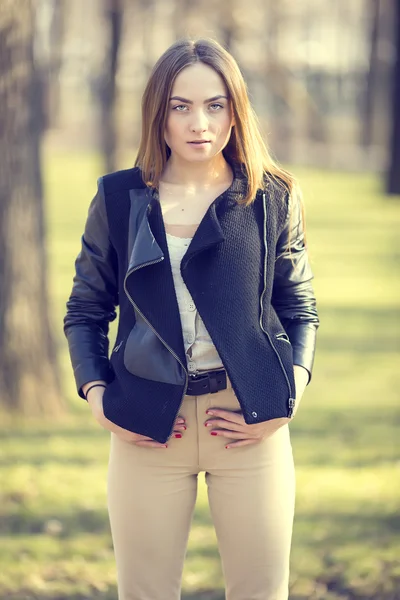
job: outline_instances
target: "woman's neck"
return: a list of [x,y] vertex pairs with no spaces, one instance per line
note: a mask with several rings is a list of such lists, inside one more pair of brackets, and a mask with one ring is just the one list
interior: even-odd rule
[[167,162],[161,177],[161,182],[174,185],[179,185],[188,186],[196,188],[205,188],[219,185],[228,182],[232,179],[232,170],[229,164],[221,153],[211,161],[205,162],[188,162],[172,155]]

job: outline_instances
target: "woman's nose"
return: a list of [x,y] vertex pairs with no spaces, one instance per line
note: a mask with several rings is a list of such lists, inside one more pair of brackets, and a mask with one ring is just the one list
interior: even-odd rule
[[190,124],[190,128],[192,132],[197,132],[206,131],[208,128],[208,121],[207,117],[204,113],[203,111],[197,113],[193,113],[192,119]]

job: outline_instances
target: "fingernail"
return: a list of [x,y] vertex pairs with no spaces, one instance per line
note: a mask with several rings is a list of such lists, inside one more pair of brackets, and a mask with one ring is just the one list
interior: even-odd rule
[[213,424],[209,422],[206,422],[205,425],[207,427],[211,426]]
[[226,445],[225,448],[228,449],[231,447],[228,445]]
[[214,412],[210,410],[208,410],[207,409],[206,414],[213,415],[214,415]]
[[163,447],[166,448],[169,446],[166,444],[164,444]]
[[216,436],[219,434],[215,431],[213,431],[212,430],[211,435]]
[[176,438],[182,438],[182,435],[178,433],[177,433],[173,436]]

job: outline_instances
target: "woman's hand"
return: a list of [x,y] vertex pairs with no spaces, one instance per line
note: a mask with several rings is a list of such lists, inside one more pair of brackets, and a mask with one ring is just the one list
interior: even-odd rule
[[296,388],[296,398],[295,407],[291,418],[286,417],[274,419],[256,424],[246,424],[241,411],[232,411],[215,408],[207,410],[206,414],[214,416],[205,422],[205,426],[210,428],[211,435],[219,436],[238,440],[227,445],[226,448],[238,447],[257,443],[270,436],[281,427],[291,421],[297,412],[304,391],[309,379],[308,371],[303,367],[299,365],[294,365],[294,372]]
[[[90,390],[87,399],[92,411],[92,413],[97,422],[104,428],[116,434],[122,440],[139,446],[159,448],[166,448],[167,444],[160,443],[150,437],[132,432],[121,427],[111,421],[105,417],[103,409],[103,396],[106,388],[97,387]],[[178,416],[175,422],[174,430],[171,436],[182,437],[183,432],[186,428],[185,421],[182,417]]]
[[206,421],[205,426],[210,428],[211,435],[219,436],[237,440],[228,444],[226,448],[250,445],[259,443],[264,439],[270,436],[281,427],[292,420],[286,417],[273,419],[256,424],[246,424],[241,411],[232,411],[216,408],[206,410],[206,414],[214,416],[213,418]]

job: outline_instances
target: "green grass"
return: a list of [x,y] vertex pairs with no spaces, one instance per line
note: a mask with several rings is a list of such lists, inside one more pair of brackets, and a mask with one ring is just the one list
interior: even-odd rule
[[[308,231],[321,323],[313,378],[291,428],[297,471],[297,504],[292,553],[291,600],[346,599],[398,600],[400,596],[400,485],[398,375],[400,329],[398,232],[400,228],[400,198],[384,198],[377,177],[296,169],[306,197]],[[9,600],[50,600],[116,599],[116,574],[106,504],[106,479],[109,435],[92,420],[85,402],[76,395],[62,323],[88,205],[96,189],[96,177],[101,174],[100,162],[88,155],[49,155],[46,162],[48,237],[54,328],[57,336],[64,391],[70,410],[64,421],[20,423],[0,429],[1,441],[0,470],[0,598]],[[215,537],[207,505],[205,484],[202,477],[183,578],[184,599],[223,600],[223,583]],[[109,337],[116,335],[114,323]]]

